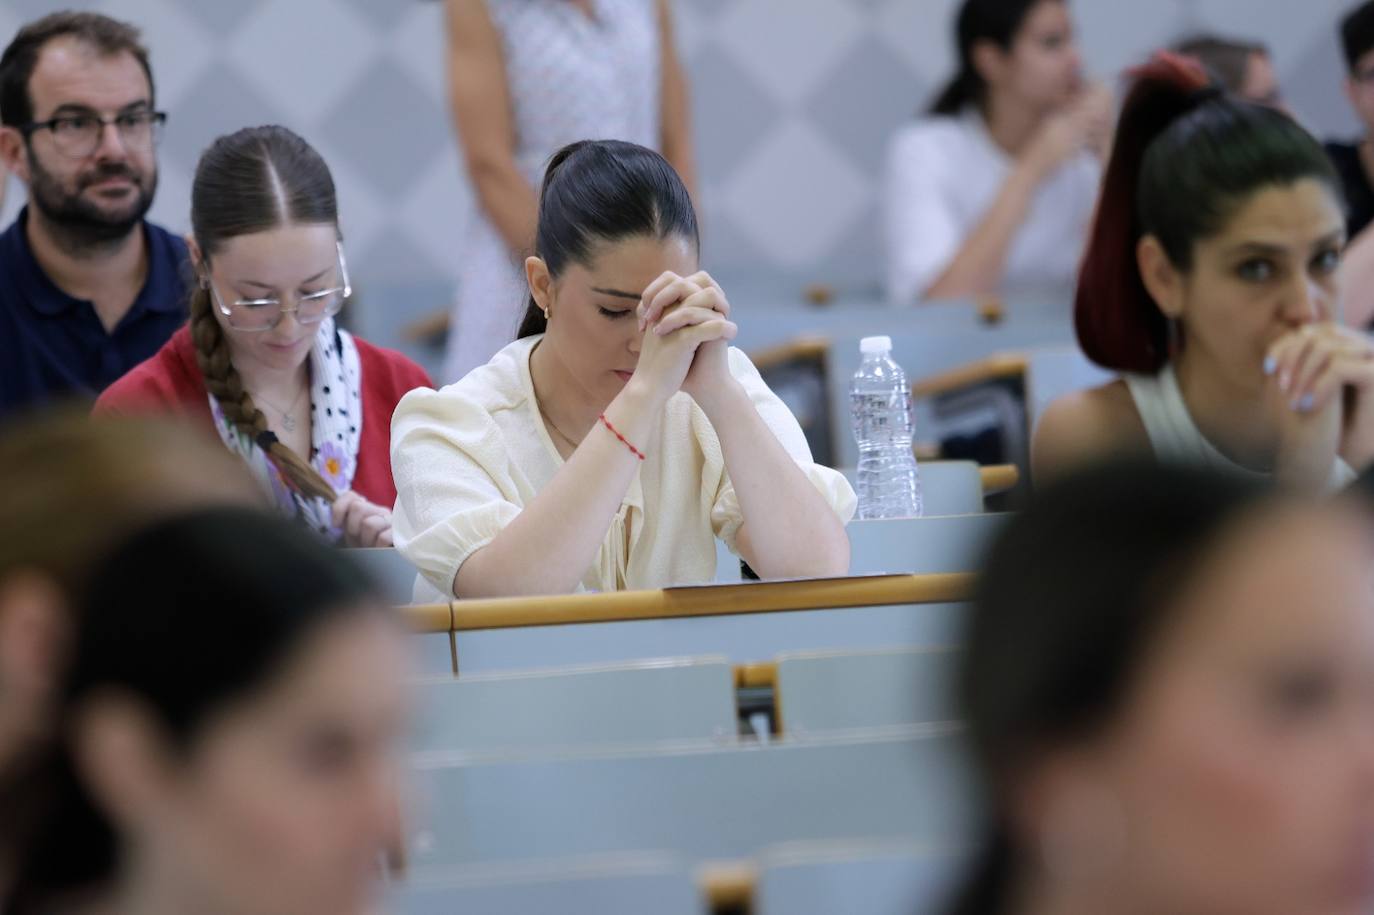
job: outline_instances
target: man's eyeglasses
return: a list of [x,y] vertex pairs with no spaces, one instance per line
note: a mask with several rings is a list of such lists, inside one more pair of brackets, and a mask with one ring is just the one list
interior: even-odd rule
[[269,298],[236,300],[226,306],[207,271],[202,281],[209,289],[216,306],[233,329],[250,332],[262,332],[275,328],[287,313],[294,313],[297,322],[302,325],[315,324],[340,312],[346,299],[351,296],[351,286],[341,243],[336,243],[339,285],[320,291],[299,295],[294,308],[286,308],[280,300]]
[[81,159],[88,157],[99,147],[104,129],[108,124],[115,127],[123,144],[131,148],[152,148],[158,141],[167,117],[166,112],[139,110],[104,118],[92,113],[63,115],[44,121],[23,125],[20,129],[27,139],[40,130],[51,131],[54,145],[59,153],[70,158]]

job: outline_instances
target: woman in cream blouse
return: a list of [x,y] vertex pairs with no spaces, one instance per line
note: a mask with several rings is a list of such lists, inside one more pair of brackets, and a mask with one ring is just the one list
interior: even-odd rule
[[717,536],[764,577],[842,574],[848,569],[849,545],[843,526],[853,514],[856,496],[840,473],[813,463],[799,425],[742,353],[727,346],[736,332],[725,295],[707,273],[697,271],[698,228],[690,197],[677,174],[659,154],[623,141],[593,141],[568,145],[550,161],[541,190],[535,255],[525,261],[531,301],[517,340],[459,382],[438,391],[418,390],[403,398],[393,419],[392,458],[398,496],[393,519],[395,545],[441,593],[472,597],[660,587],[714,579]]

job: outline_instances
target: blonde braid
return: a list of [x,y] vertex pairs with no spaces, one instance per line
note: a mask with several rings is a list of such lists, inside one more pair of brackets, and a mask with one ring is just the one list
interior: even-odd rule
[[198,365],[209,393],[216,398],[224,415],[240,431],[262,447],[290,487],[303,496],[321,498],[331,503],[338,497],[336,491],[313,467],[271,433],[265,416],[256,406],[231,360],[228,346],[221,327],[211,312],[210,292],[202,287],[196,289],[190,302],[190,327]]

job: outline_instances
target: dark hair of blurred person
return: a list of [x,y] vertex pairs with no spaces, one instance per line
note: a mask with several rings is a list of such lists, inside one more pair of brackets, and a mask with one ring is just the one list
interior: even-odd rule
[[1340,39],[1346,71],[1345,93],[1362,129],[1362,135],[1351,142],[1329,142],[1327,149],[1344,183],[1349,221],[1349,235],[1354,240],[1374,219],[1374,125],[1374,0],[1367,0],[1354,8],[1345,16],[1340,25]]
[[887,171],[887,281],[893,303],[913,306],[922,300],[964,299],[993,294],[1015,295],[1033,306],[1036,298],[1061,303],[1069,297],[1101,174],[1101,158],[1111,138],[1113,93],[1086,81],[1068,0],[963,0],[954,29],[959,69],[922,118],[899,129],[889,144]]
[[1364,0],[1349,10],[1340,23],[1340,43],[1347,70],[1352,74],[1356,73],[1361,62],[1370,51],[1374,51],[1374,0]]
[[1230,96],[1211,84],[1197,62],[1164,52],[1137,73],[1121,116],[1118,136],[1080,276],[1076,305],[1076,329],[1081,348],[1095,363],[1121,373],[1117,381],[1061,398],[1050,405],[1034,433],[1033,470],[1039,478],[1107,452],[1153,453],[1159,459],[1196,463],[1241,474],[1270,475],[1306,489],[1338,489],[1374,460],[1374,348],[1367,337],[1341,325],[1339,272],[1345,235],[1336,176],[1319,143],[1284,112]]
[[1369,327],[1374,324],[1374,232],[1366,231],[1374,220],[1374,0],[1352,8],[1340,24],[1340,38],[1346,69],[1344,92],[1359,125],[1358,136],[1329,139],[1324,147],[1341,179],[1349,240],[1343,272],[1346,318],[1353,327]]
[[286,519],[240,509],[217,507],[158,522],[118,547],[92,574],[60,695],[60,731],[48,757],[32,773],[22,803],[31,808],[8,911],[134,913],[219,911],[248,915],[364,912],[371,905],[382,853],[398,841],[397,744],[404,727],[404,637],[368,581],[342,554]]
[[121,419],[94,420],[73,410],[0,427],[0,630],[0,811],[0,880],[2,886],[10,847],[15,781],[31,750],[50,731],[55,684],[68,652],[75,596],[82,590],[92,564],[121,537],[156,518],[200,505],[226,504],[255,505],[262,499],[244,469],[220,446],[164,421]]
[[26,742],[43,719],[41,694],[46,691],[63,647],[67,616],[93,561],[129,531],[168,513],[208,504],[256,505],[263,500],[242,467],[215,443],[168,422],[148,419],[92,419],[73,410],[7,425],[0,429],[0,595],[0,784],[15,750]]
[[1211,77],[1228,91],[1248,101],[1283,108],[1283,98],[1269,49],[1262,43],[1241,41],[1208,34],[1191,36],[1177,43],[1174,50],[1179,54],[1196,59],[1205,67]]
[[1192,469],[1139,462],[1100,466],[1041,490],[1027,511],[1010,520],[985,557],[969,622],[958,686],[976,765],[990,803],[987,841],[952,912],[958,915],[1034,915],[1056,912],[1162,913],[1243,912],[1249,915],[1358,915],[1374,906],[1374,564],[1374,521],[1365,505],[1312,502],[1276,494],[1261,483]]

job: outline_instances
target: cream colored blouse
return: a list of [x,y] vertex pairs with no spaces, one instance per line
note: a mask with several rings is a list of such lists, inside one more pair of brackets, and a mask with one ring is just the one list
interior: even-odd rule
[[[539,415],[529,367],[529,355],[542,337],[536,335],[509,344],[488,363],[441,390],[419,389],[404,396],[393,417],[391,443],[393,473],[398,494],[393,517],[394,544],[442,596],[448,595],[459,567],[470,555],[487,544],[548,484],[563,463]],[[580,588],[601,591],[665,587],[714,581],[717,537],[736,553],[735,537],[743,520],[715,430],[690,396],[681,392],[668,400],[656,440],[639,445],[646,454]],[[729,371],[744,387],[762,418],[842,521],[847,523],[856,510],[856,494],[840,472],[814,463],[800,425],[740,350],[729,350]],[[417,598],[433,597],[417,587]]]

